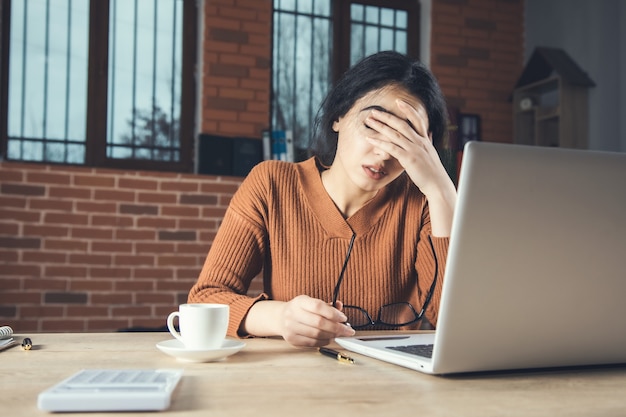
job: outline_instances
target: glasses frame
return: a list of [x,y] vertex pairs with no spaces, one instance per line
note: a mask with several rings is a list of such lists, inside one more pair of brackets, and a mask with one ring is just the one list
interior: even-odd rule
[[[377,319],[373,320],[370,314],[362,307],[350,305],[344,305],[343,308],[349,308],[358,310],[364,314],[369,322],[361,325],[350,325],[356,330],[364,329],[370,327],[379,325],[383,326],[396,328],[410,325],[420,321],[423,317],[432,299],[438,278],[438,273],[439,267],[437,258],[431,236],[428,236],[428,240],[435,259],[435,268],[434,277],[423,305],[419,313],[417,313],[414,307],[409,302],[401,302],[386,304],[381,307],[378,312]],[[384,309],[395,305],[407,305],[413,311],[415,318],[407,322],[401,323],[387,323],[381,319],[382,313]],[[336,309],[338,296],[352,250],[356,234],[353,232],[348,248],[344,262],[336,284],[334,290],[332,304]]]

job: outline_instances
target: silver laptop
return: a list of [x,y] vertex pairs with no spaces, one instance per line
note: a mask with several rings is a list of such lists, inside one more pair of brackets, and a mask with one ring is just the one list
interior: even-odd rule
[[[373,336],[337,338],[336,342],[345,349],[427,373],[444,374],[501,370],[626,363],[626,153],[617,153],[476,142],[471,142],[465,147],[437,328],[433,334],[392,334],[382,333]],[[423,345],[433,345],[431,354],[408,353],[404,351],[427,350]]]

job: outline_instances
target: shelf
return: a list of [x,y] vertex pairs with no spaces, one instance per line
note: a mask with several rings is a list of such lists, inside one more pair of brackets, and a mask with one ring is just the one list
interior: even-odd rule
[[557,107],[541,108],[541,107],[536,109],[536,119],[538,122],[558,118],[560,115],[560,109],[557,105]]

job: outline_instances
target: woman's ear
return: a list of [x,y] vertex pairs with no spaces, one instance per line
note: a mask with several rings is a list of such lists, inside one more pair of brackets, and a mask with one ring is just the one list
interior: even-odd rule
[[333,122],[332,129],[333,131],[338,133],[339,129],[338,125],[339,121],[337,120]]

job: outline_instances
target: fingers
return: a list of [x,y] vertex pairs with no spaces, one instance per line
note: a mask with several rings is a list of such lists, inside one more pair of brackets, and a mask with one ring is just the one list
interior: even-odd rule
[[286,304],[283,314],[283,338],[294,346],[322,346],[327,344],[336,337],[346,336],[350,336],[354,334],[354,330],[343,323],[348,319],[342,312],[319,299],[315,299],[307,296],[298,296]]
[[424,106],[419,106],[417,109],[411,106],[403,100],[396,100],[398,107],[402,113],[406,116],[408,120],[413,126],[416,131],[421,137],[426,138],[430,138],[429,132],[428,119],[428,115]]
[[404,148],[403,142],[418,143],[422,140],[429,141],[428,121],[428,117],[423,106],[418,106],[417,109],[401,100],[395,100],[399,109],[398,114],[372,109],[365,122],[369,127],[375,130],[397,146]]

